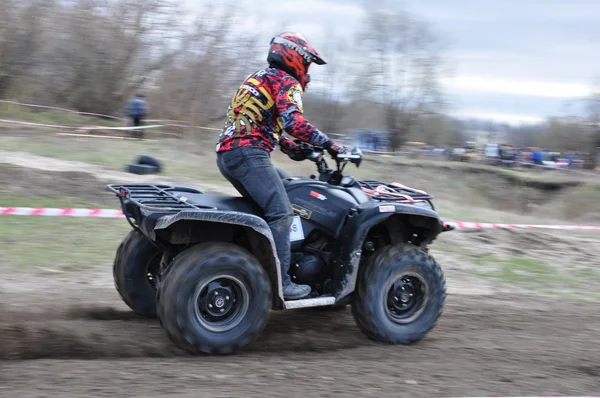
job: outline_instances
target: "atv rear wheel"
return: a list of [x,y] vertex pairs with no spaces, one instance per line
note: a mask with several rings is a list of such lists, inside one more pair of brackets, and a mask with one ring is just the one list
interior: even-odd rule
[[232,244],[211,242],[196,245],[179,254],[174,260],[167,275],[162,279],[159,287],[158,316],[171,341],[178,346],[194,354],[202,353],[219,354],[231,353],[247,345],[256,339],[266,326],[271,306],[271,287],[268,275],[253,255],[241,247]]
[[410,344],[420,340],[435,326],[444,306],[446,294],[445,279],[441,269],[433,258],[414,245],[406,244],[402,245],[391,245],[383,248],[370,259],[361,272],[352,303],[352,312],[356,322],[365,335],[376,341],[393,344]]
[[143,234],[133,229],[121,243],[117,250],[113,265],[113,278],[116,289],[125,304],[135,312],[143,316],[152,318],[156,317],[156,282],[162,256],[162,251],[156,247]]

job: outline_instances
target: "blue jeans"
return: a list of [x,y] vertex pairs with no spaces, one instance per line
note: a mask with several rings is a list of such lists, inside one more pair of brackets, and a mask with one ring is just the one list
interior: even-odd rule
[[222,174],[239,192],[244,197],[253,199],[264,211],[264,218],[271,230],[281,266],[283,286],[287,285],[291,280],[289,270],[291,253],[290,242],[290,229],[293,219],[292,207],[280,176],[271,162],[268,152],[262,149],[251,147],[240,147],[227,152],[217,153],[217,164]]

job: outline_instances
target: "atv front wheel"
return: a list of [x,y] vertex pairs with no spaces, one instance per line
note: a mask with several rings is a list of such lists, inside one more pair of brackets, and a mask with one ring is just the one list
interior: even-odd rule
[[267,273],[252,254],[240,247],[232,244],[211,242],[198,244],[182,252],[174,259],[169,272],[161,282],[159,287],[158,316],[171,341],[178,346],[194,354],[202,353],[219,354],[231,353],[247,345],[256,339],[267,324],[271,302],[271,286]]
[[132,230],[125,238],[117,249],[113,265],[113,278],[116,289],[125,304],[135,312],[143,316],[152,318],[156,317],[156,282],[162,256],[162,251],[156,247],[140,232]]
[[441,269],[433,258],[414,245],[388,245],[374,255],[361,271],[352,303],[352,312],[357,324],[366,336],[376,341],[393,344],[410,344],[420,340],[435,326],[444,306],[446,294],[445,279]]

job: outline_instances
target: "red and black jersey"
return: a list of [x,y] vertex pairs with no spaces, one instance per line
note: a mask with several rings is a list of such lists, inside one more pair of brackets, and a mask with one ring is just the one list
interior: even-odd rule
[[216,148],[217,152],[227,151],[238,147],[254,147],[265,148],[269,153],[273,150],[283,131],[300,140],[318,146],[329,142],[329,138],[312,125],[303,117],[302,96],[303,92],[299,83],[295,78],[280,69],[268,68],[248,76],[232,99],[227,114],[227,118],[224,130],[221,134]]

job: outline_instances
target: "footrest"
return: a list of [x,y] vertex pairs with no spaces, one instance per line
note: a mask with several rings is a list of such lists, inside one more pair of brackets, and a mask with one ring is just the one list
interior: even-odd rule
[[330,296],[326,297],[323,297],[307,299],[285,301],[284,303],[286,309],[293,309],[315,307],[322,306],[326,306],[335,304],[335,297]]

